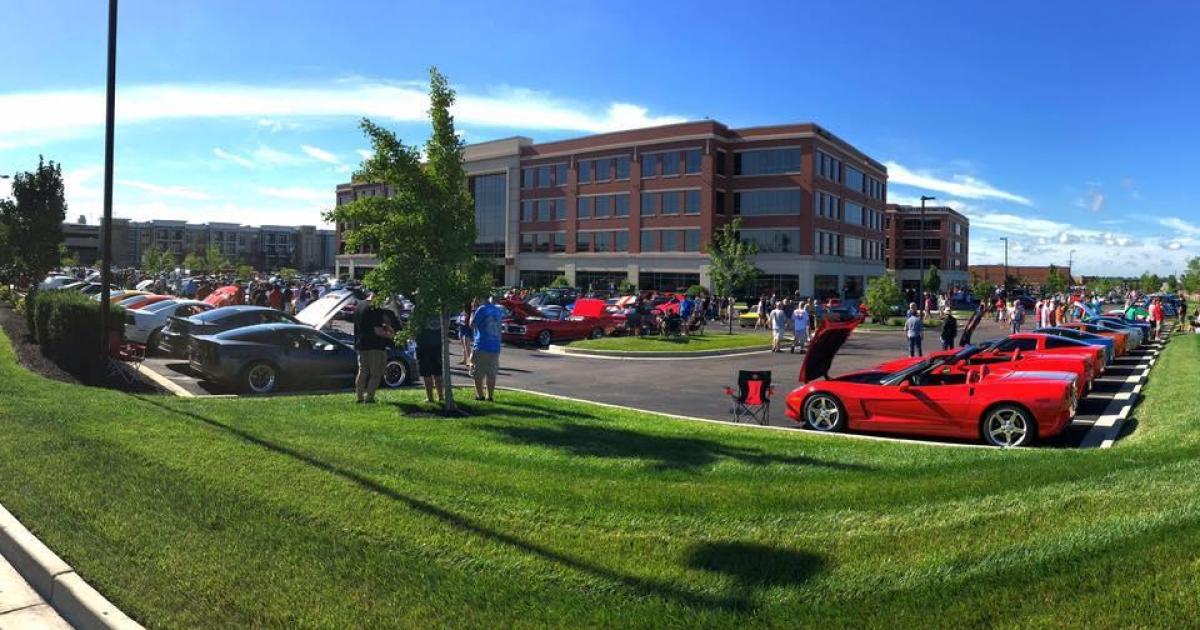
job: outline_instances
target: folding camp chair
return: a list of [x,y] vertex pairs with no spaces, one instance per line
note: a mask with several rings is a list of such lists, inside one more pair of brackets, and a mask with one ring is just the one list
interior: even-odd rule
[[770,398],[774,393],[774,389],[771,385],[771,371],[749,371],[743,370],[738,372],[738,386],[736,390],[730,387],[725,387],[725,393],[734,401],[731,410],[735,422],[741,422],[743,418],[761,425],[769,425]]
[[146,356],[146,345],[124,341],[119,333],[114,332],[109,335],[108,367],[107,374],[108,378],[119,377],[128,384],[133,384],[137,379],[137,375]]

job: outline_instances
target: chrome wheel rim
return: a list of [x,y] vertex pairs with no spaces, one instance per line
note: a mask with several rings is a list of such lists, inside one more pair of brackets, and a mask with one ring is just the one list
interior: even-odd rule
[[401,386],[406,381],[406,369],[403,364],[394,361],[387,364],[385,368],[384,380],[386,385],[393,388]]
[[248,382],[252,391],[259,393],[269,392],[273,389],[276,379],[275,371],[267,365],[259,365],[252,368],[248,376]]
[[985,426],[986,433],[990,441],[997,446],[1006,447],[1018,446],[1024,443],[1029,433],[1029,424],[1023,413],[1014,409],[999,409],[990,414]]
[[538,335],[538,339],[539,343],[544,346],[550,345],[551,341],[551,335],[548,331],[544,331]]
[[832,431],[837,425],[840,418],[840,411],[835,402],[827,397],[822,396],[811,399],[806,407],[806,418],[811,428],[820,431]]

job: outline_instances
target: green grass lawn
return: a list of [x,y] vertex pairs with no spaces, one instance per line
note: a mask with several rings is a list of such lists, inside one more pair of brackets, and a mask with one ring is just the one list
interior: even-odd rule
[[1175,339],[1156,366],[1132,435],[1107,451],[965,449],[836,438],[688,422],[502,391],[494,405],[467,403],[470,417],[450,419],[428,414],[416,391],[387,392],[377,406],[354,406],[349,395],[213,400],[140,397],[46,381],[16,366],[7,339],[0,338],[0,501],[122,609],[149,627],[750,627],[1188,627],[1200,616],[1200,407],[1195,392],[1200,336]]
[[764,334],[740,333],[736,329],[733,335],[709,327],[705,334],[696,334],[666,338],[657,335],[644,337],[626,336],[584,340],[573,342],[568,347],[573,348],[594,350],[695,352],[712,350],[755,347],[766,348],[770,346],[770,337]]

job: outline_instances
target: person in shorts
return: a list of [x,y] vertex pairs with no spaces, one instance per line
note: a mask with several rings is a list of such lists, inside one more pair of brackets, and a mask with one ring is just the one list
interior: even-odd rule
[[493,398],[499,363],[501,344],[501,321],[504,311],[490,299],[478,307],[471,316],[470,325],[473,332],[472,357],[470,372],[474,380],[476,392],[476,400],[485,400],[485,384],[486,386],[486,400],[490,402]]
[[774,305],[774,309],[768,313],[768,320],[771,328],[772,338],[771,346],[772,352],[781,352],[781,344],[788,318],[782,307],[782,302],[777,301]]
[[358,355],[358,370],[355,381],[356,403],[374,403],[376,390],[383,376],[386,360],[387,349],[395,335],[395,330],[389,325],[381,308],[368,299],[360,302],[355,314],[354,337],[354,347]]
[[418,334],[416,338],[416,351],[419,373],[423,381],[428,402],[434,402],[434,392],[438,403],[443,400],[443,381],[442,376],[443,356],[441,326],[437,318],[432,318]]

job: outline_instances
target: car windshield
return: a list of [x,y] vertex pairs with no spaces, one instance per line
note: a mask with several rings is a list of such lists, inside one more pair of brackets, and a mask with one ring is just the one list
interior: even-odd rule
[[175,300],[161,300],[144,306],[142,310],[154,312],[174,306],[178,302]]
[[934,356],[897,371],[883,376],[880,380],[880,385],[898,385],[916,376],[946,365],[955,365],[979,353],[983,348],[983,344],[965,346],[953,355]]

